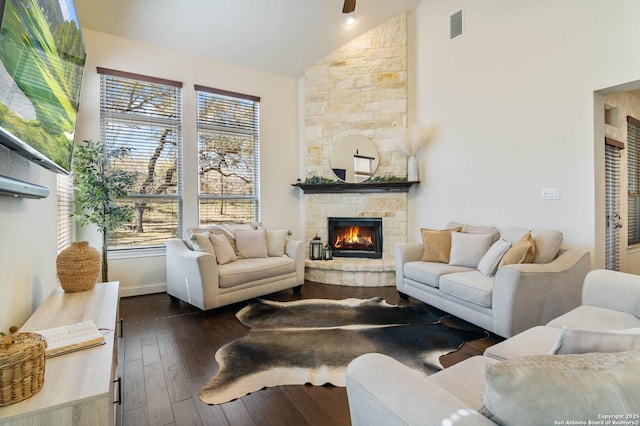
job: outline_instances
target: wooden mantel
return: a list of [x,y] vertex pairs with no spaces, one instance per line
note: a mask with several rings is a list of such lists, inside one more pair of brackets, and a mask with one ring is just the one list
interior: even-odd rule
[[406,181],[402,182],[376,182],[354,183],[328,183],[314,184],[296,183],[291,185],[301,188],[304,193],[312,194],[325,193],[367,193],[402,192],[408,192],[411,186],[420,183],[419,181]]

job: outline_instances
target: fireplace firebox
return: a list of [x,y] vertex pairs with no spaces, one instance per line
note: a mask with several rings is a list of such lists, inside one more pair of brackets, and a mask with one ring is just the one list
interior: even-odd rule
[[382,218],[364,218],[330,217],[328,220],[328,229],[329,243],[332,249],[332,253],[334,257],[353,257],[379,259],[382,258]]

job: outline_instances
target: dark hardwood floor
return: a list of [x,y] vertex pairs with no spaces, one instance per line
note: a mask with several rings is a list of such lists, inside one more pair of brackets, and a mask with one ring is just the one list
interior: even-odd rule
[[[237,321],[235,314],[245,303],[239,303],[204,313],[184,302],[172,303],[166,293],[123,298],[120,303],[120,312],[124,325],[124,335],[120,348],[120,360],[124,382],[123,425],[350,425],[350,419],[346,389],[329,385],[321,386],[284,386],[265,389],[228,403],[212,406],[202,403],[198,398],[199,389],[219,370],[214,355],[221,346],[246,334],[249,329]],[[422,303],[413,299],[404,300],[399,297],[394,287],[347,287],[306,282],[300,294],[287,290],[264,297],[268,299],[284,301],[306,298],[323,298],[330,299],[383,297],[391,304],[405,305]],[[485,348],[503,339],[492,335],[487,338],[469,342],[456,352],[441,357],[441,362],[445,368],[471,356],[482,354]],[[452,322],[464,322],[453,317]]]

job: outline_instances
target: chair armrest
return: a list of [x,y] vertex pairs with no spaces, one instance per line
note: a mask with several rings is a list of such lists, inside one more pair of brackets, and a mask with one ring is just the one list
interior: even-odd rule
[[218,272],[218,266],[215,257],[208,253],[192,251],[179,239],[173,238],[166,241],[167,293],[197,307],[204,310],[212,308],[216,303],[219,289]]
[[413,261],[419,261],[422,257],[423,249],[423,245],[418,243],[399,243],[394,246],[395,269],[396,275],[396,287],[398,291],[402,291],[404,284],[404,264]]
[[296,275],[297,285],[304,285],[305,256],[305,250],[306,246],[303,241],[297,240],[293,240],[287,239],[285,247],[285,252],[288,257],[294,259],[296,267]]
[[349,364],[346,371],[346,385],[352,425],[390,425],[401,424],[412,425],[441,426],[449,420],[456,425],[493,425],[494,423],[442,388],[428,379],[423,373],[412,369],[385,355],[374,353],[370,353],[358,357]]
[[493,291],[492,307],[494,312],[494,329],[497,334],[503,337],[510,337],[533,326],[542,325],[580,305],[583,282],[590,268],[590,259],[588,251],[579,249],[564,250],[555,260],[545,264],[526,264],[508,265],[499,269],[495,277]]
[[582,296],[582,305],[588,305],[629,313],[638,316],[640,315],[640,276],[621,272],[606,270],[595,270],[588,273],[585,279]]

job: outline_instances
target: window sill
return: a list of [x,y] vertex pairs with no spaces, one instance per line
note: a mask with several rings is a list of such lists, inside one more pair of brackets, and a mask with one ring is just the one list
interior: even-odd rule
[[137,258],[152,257],[165,256],[165,246],[155,246],[151,247],[130,248],[116,249],[108,249],[108,260],[126,259]]
[[635,254],[640,253],[640,244],[634,244],[636,245],[628,246],[626,250],[627,254]]

